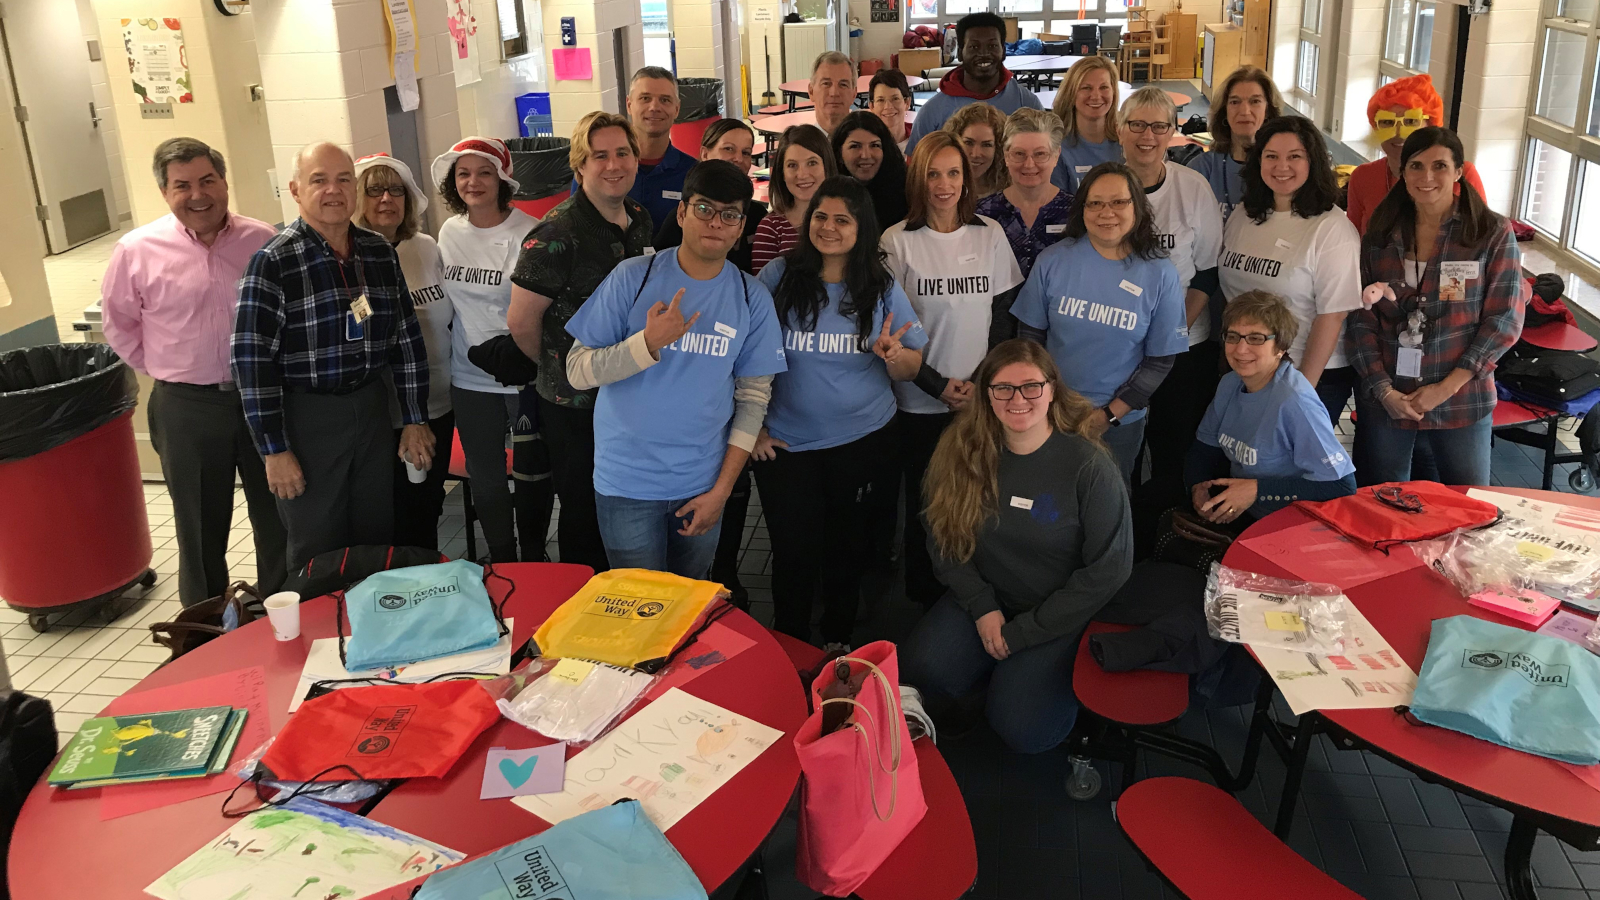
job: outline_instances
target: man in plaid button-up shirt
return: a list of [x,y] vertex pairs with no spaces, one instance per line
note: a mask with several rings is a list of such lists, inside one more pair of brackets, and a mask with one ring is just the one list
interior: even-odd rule
[[398,394],[404,425],[399,438],[399,456],[426,470],[431,463],[434,439],[427,425],[428,370],[425,347],[395,250],[379,235],[354,227],[349,220],[355,208],[355,168],[349,155],[333,144],[316,144],[298,153],[290,189],[302,215],[253,256],[242,279],[232,344],[231,367],[242,396],[246,419],[288,532],[290,571],[300,568],[315,554],[349,545],[390,543],[393,525],[392,494],[395,439],[389,420],[388,382]]

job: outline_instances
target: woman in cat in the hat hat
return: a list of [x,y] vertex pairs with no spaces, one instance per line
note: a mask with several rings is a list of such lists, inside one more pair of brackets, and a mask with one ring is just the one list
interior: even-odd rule
[[[518,561],[519,545],[514,519],[520,522],[522,556],[532,561],[543,560],[543,546],[554,501],[546,464],[539,468],[529,457],[538,439],[535,423],[520,424],[519,385],[504,385],[469,360],[468,348],[509,332],[506,320],[512,286],[511,277],[523,239],[538,220],[510,204],[519,186],[511,174],[511,154],[503,142],[494,138],[468,137],[432,161],[431,175],[446,206],[455,214],[440,227],[439,242],[444,268],[444,288],[455,310],[452,328],[451,394],[474,502],[494,563]],[[515,426],[518,445],[512,470],[518,485],[515,517],[505,469],[506,434]]]

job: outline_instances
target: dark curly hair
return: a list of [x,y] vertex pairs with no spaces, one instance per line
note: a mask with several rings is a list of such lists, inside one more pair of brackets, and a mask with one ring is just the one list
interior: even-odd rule
[[1097,165],[1084,175],[1075,194],[1065,234],[1072,239],[1082,239],[1087,233],[1085,218],[1085,207],[1091,187],[1101,177],[1115,176],[1123,178],[1127,183],[1135,214],[1133,228],[1124,239],[1132,255],[1145,260],[1168,256],[1156,234],[1153,212],[1140,182],[1131,169],[1122,163],[1106,162]]
[[[454,214],[466,214],[468,207],[454,185],[454,175],[457,164],[453,162],[449,170],[437,186],[438,193],[447,208]],[[503,212],[510,209],[513,192],[510,184],[500,179],[497,200],[498,209]]]
[[885,265],[875,208],[865,187],[851,176],[837,175],[823,180],[808,206],[806,219],[799,231],[799,244],[786,257],[785,270],[773,294],[775,310],[780,321],[797,330],[815,329],[820,312],[827,304],[827,289],[822,279],[823,258],[810,239],[810,221],[824,199],[835,198],[843,201],[857,224],[856,241],[848,256],[845,268],[845,293],[840,306],[841,315],[856,320],[858,349],[868,353],[874,341],[874,313],[894,284],[894,278]]
[[1261,176],[1261,156],[1268,142],[1278,134],[1291,134],[1299,140],[1306,152],[1309,172],[1306,182],[1297,190],[1291,203],[1293,214],[1309,219],[1325,213],[1337,206],[1338,188],[1330,153],[1318,127],[1309,119],[1292,113],[1268,120],[1259,129],[1247,155],[1242,171],[1244,187],[1242,204],[1247,214],[1258,224],[1263,223],[1275,208],[1274,193]]

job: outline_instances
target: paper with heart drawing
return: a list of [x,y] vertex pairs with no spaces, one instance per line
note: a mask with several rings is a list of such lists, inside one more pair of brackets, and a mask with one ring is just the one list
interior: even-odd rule
[[534,748],[520,749],[492,748],[488,751],[480,799],[493,799],[555,792],[562,790],[565,778],[565,743],[560,743]]

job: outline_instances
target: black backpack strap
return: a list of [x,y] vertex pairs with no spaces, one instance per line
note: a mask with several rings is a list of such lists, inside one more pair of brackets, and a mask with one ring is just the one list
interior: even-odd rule
[[644,278],[642,279],[639,287],[636,291],[633,303],[636,305],[642,295],[643,289],[648,282],[650,275],[653,270],[653,266],[656,259],[661,253],[651,254]]

